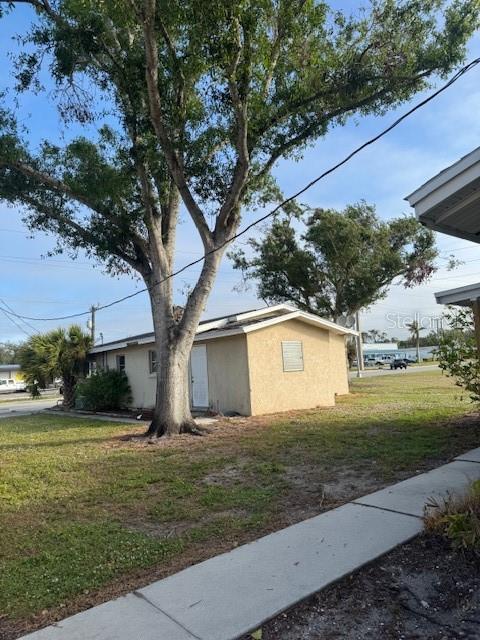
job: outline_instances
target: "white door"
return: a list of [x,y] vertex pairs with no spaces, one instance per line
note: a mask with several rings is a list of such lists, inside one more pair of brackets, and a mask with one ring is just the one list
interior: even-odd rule
[[206,345],[193,346],[191,353],[191,378],[192,400],[192,405],[195,407],[208,407],[209,403],[208,394],[208,381],[207,358],[207,354]]

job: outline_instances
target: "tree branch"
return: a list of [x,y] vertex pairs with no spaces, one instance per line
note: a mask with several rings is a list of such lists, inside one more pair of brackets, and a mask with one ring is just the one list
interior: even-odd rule
[[178,188],[184,203],[198,230],[206,252],[213,247],[213,238],[203,213],[194,198],[188,186],[183,168],[183,164],[173,146],[165,126],[162,113],[162,102],[158,87],[158,51],[155,34],[156,0],[145,0],[145,12],[142,17],[145,42],[146,70],[146,80],[147,84],[151,119],[156,134],[168,165],[171,174]]
[[[245,186],[250,167],[250,159],[248,145],[248,124],[247,101],[250,67],[249,37],[244,31],[244,42],[242,43],[241,27],[239,21],[235,20],[237,52],[232,62],[228,78],[229,93],[234,108],[236,124],[236,141],[237,159],[228,195],[220,209],[214,232],[222,237],[235,222],[231,219],[232,212],[237,212],[241,194]],[[237,74],[242,56],[244,56],[244,72],[243,87],[241,92],[237,79]]]

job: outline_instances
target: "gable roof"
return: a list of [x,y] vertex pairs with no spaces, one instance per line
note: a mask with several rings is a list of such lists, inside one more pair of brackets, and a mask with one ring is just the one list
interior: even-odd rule
[[[331,331],[339,335],[359,335],[356,331],[347,328],[309,313],[301,311],[292,305],[284,303],[256,310],[251,310],[231,315],[205,320],[200,323],[194,340],[195,342],[241,334],[244,334],[286,321],[296,319],[319,328]],[[90,352],[94,354],[112,350],[122,349],[132,346],[155,343],[154,332],[150,332],[132,336],[93,347]]]

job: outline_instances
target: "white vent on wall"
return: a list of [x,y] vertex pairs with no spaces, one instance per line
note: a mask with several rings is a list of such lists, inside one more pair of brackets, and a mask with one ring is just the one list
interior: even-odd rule
[[282,341],[282,347],[283,369],[285,372],[296,371],[304,371],[303,348],[302,341]]

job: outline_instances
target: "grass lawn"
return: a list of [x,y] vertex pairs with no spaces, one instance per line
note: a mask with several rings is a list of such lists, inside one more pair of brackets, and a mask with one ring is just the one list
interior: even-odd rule
[[352,382],[352,394],[338,399],[336,407],[251,419],[233,419],[220,422],[204,439],[187,436],[153,445],[123,441],[120,436],[141,430],[136,426],[47,415],[0,419],[0,531],[0,639],[9,637],[135,587],[272,530],[304,518],[442,462],[463,451],[480,445],[480,428],[476,414],[464,417],[473,407],[460,399],[459,390],[436,370],[406,375],[366,378]]

